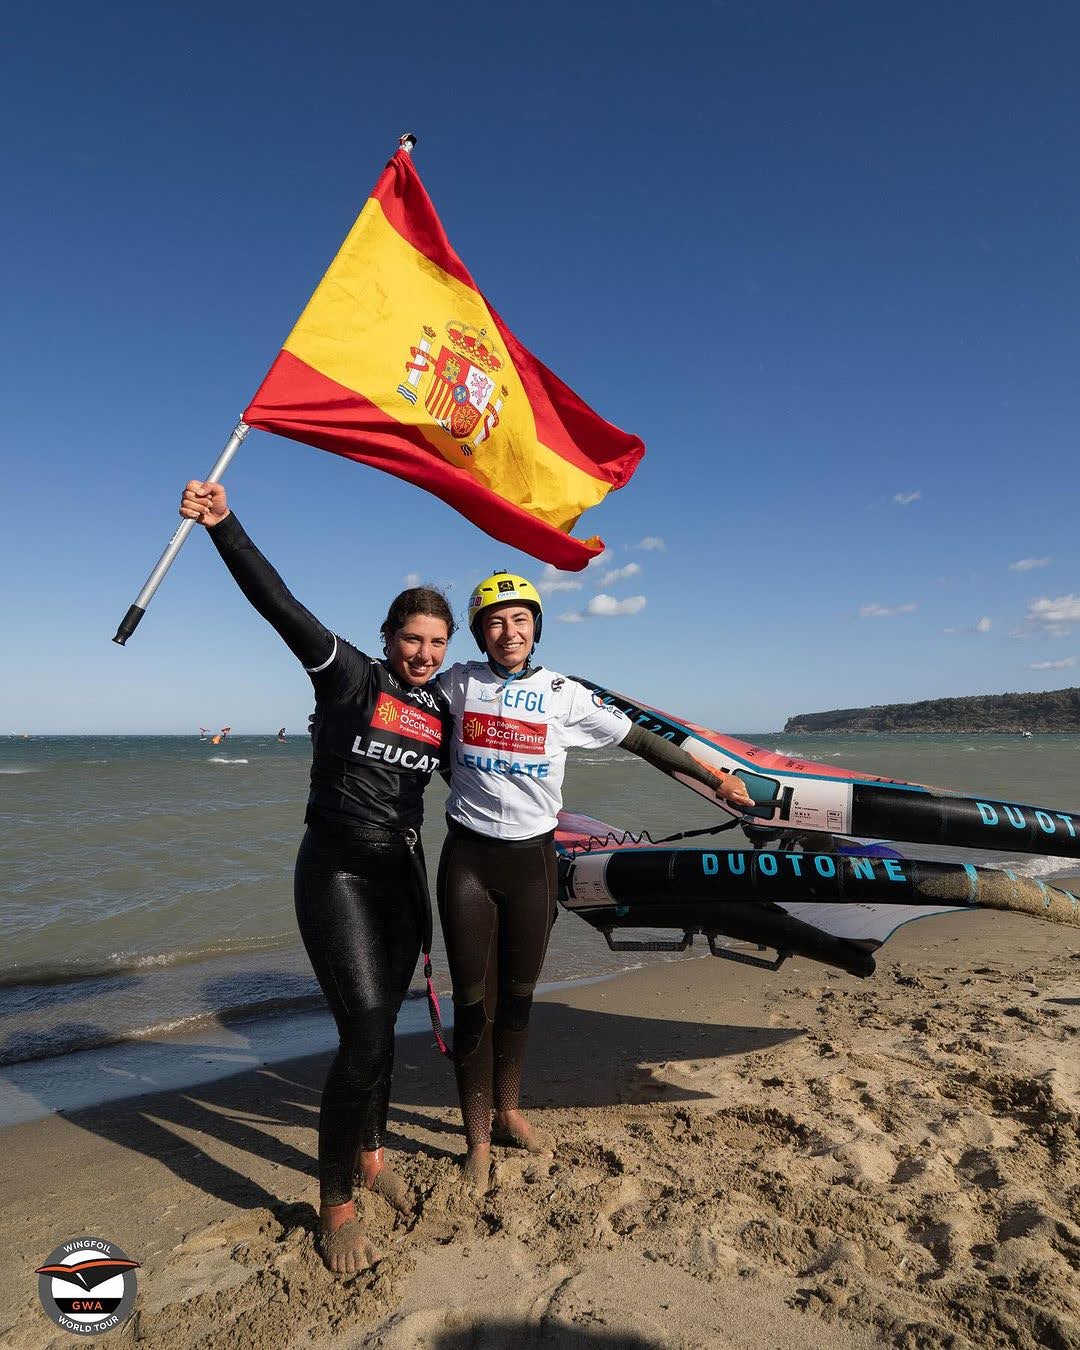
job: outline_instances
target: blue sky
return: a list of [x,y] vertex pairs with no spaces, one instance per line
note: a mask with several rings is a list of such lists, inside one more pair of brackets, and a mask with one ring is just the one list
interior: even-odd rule
[[[200,723],[254,731],[303,723],[310,687],[274,634],[246,607],[205,538],[193,537],[126,650],[108,641],[172,530],[181,484],[207,471],[406,128],[419,134],[416,162],[457,251],[518,336],[605,416],[645,439],[648,454],[631,484],[584,518],[577,532],[602,534],[611,552],[575,589],[549,593],[543,659],[727,730],[770,730],[798,711],[978,692],[1054,688],[1078,682],[1080,655],[1077,430],[1080,188],[1075,169],[1080,11],[1069,3],[867,3],[553,4],[484,11],[326,3],[307,10],[263,4],[57,4],[11,10],[0,64],[0,146],[5,194],[0,351],[7,508],[0,544],[5,659],[0,670],[0,732],[185,731]],[[503,565],[542,578],[542,565],[495,542],[419,489],[303,446],[253,432],[226,478],[236,512],[297,594],[326,622],[371,651],[387,600],[409,574],[448,584],[459,611],[475,578]]]

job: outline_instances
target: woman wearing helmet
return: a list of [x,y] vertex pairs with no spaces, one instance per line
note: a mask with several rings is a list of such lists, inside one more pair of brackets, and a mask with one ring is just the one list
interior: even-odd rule
[[412,588],[396,596],[381,628],[385,658],[375,661],[333,633],[295,599],[231,512],[222,485],[191,481],[183,492],[179,514],[201,522],[248,601],[276,630],[307,671],[315,692],[311,783],[294,880],[295,906],[301,937],[337,1025],[340,1043],[324,1086],[319,1119],[320,1251],[329,1269],[345,1276],[370,1265],[378,1256],[359,1226],[353,1199],[354,1178],[404,1213],[411,1209],[404,1180],[384,1162],[383,1149],[393,1057],[394,1025],[419,955],[425,925],[430,933],[430,908],[416,883],[424,862],[418,839],[424,787],[442,761],[448,723],[444,701],[428,683],[441,666],[455,622],[444,595],[429,588]]
[[542,604],[536,588],[524,577],[499,571],[478,584],[470,597],[468,622],[484,660],[455,665],[438,678],[453,717],[446,838],[438,871],[438,902],[452,979],[455,1014],[454,1059],[468,1150],[465,1165],[468,1183],[480,1194],[488,1187],[491,1142],[542,1152],[548,1146],[520,1112],[520,1089],[533,991],[541,969],[556,908],[557,876],[554,836],[567,749],[620,745],[660,768],[675,769],[713,787],[719,797],[740,807],[753,804],[738,779],[715,775],[677,747],[635,725],[577,681],[534,664],[531,657],[542,632]]

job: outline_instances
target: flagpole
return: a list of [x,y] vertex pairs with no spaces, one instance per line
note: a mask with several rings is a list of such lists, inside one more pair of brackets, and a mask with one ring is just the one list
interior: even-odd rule
[[[187,538],[196,521],[192,519],[184,519],[176,530],[134,602],[129,608],[112,639],[113,643],[124,646],[137,627],[151,599]],[[242,419],[237,424],[223,450],[204,481],[211,483],[219,482],[229,464],[251,429]]]

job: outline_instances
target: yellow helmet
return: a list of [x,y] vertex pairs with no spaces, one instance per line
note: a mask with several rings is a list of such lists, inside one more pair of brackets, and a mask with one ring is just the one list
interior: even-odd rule
[[486,651],[485,643],[478,629],[478,619],[483,612],[494,605],[517,601],[531,609],[535,617],[534,645],[539,642],[542,628],[542,605],[539,593],[533,584],[522,576],[503,571],[498,571],[477,584],[470,596],[468,607],[468,624],[481,651]]

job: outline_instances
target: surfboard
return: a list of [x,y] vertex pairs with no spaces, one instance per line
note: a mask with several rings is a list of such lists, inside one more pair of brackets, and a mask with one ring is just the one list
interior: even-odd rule
[[[776,969],[788,955],[799,954],[864,977],[874,972],[873,954],[900,925],[934,915],[980,908],[1002,909],[1080,927],[1080,900],[1073,894],[1012,872],[956,863],[898,857],[893,849],[820,853],[741,849],[664,848],[583,814],[561,811],[556,838],[559,858],[559,896],[562,906],[599,930],[615,950],[683,950],[701,933],[715,955]],[[613,934],[627,928],[677,930],[683,936],[677,941],[619,941]],[[778,954],[772,962],[719,947],[720,935],[773,948]]]
[[[1080,857],[1080,813],[986,798],[969,797],[933,787],[869,775],[774,752],[681,719],[583,678],[575,677],[603,702],[619,708],[636,723],[678,745],[713,771],[738,775],[754,802],[762,804],[740,815],[744,822],[798,831],[832,833],[970,848]],[[722,805],[708,787],[675,771],[671,776],[731,815],[738,815]]]

